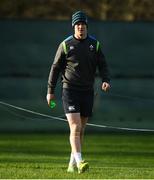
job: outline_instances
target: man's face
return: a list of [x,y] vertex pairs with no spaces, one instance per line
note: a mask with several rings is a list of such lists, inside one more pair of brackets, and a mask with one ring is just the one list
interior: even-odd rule
[[75,30],[75,36],[79,38],[80,39],[85,39],[87,35],[87,25],[86,24],[82,22],[77,22],[79,23],[76,23],[74,28]]

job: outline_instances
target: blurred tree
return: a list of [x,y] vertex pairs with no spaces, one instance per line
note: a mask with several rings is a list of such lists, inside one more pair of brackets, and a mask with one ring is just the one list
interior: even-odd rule
[[26,18],[57,19],[64,20],[69,19],[72,13],[77,10],[84,10],[90,17],[91,18],[101,20],[120,20],[127,21],[144,20],[153,21],[154,19],[154,1],[152,0],[94,0],[58,0],[0,0],[0,18]]

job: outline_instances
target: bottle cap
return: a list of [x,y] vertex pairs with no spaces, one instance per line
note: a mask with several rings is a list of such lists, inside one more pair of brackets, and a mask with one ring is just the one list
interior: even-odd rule
[[54,100],[51,100],[50,102],[50,106],[52,109],[55,108],[56,104]]

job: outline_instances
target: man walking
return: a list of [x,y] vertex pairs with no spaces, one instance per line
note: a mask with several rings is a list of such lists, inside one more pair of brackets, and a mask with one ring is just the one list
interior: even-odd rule
[[82,11],[78,11],[72,15],[72,26],[74,30],[74,35],[71,35],[60,44],[58,49],[53,63],[51,69],[49,76],[48,83],[47,101],[50,105],[50,101],[55,99],[54,92],[59,74],[60,72],[62,75],[62,84],[63,89],[62,92],[62,96],[64,111],[66,115],[70,129],[70,139],[71,151],[70,160],[67,171],[70,172],[74,172],[77,166],[78,173],[82,173],[86,171],[89,167],[89,163],[82,159],[81,146],[83,140],[84,132],[85,127],[89,117],[92,115],[93,102],[94,98],[94,89],[93,89],[96,70],[98,68],[100,76],[102,80],[102,90],[108,91],[110,87],[109,81],[110,82],[108,69],[106,61],[104,55],[101,50],[99,41],[94,38],[88,34],[88,23],[87,16]]

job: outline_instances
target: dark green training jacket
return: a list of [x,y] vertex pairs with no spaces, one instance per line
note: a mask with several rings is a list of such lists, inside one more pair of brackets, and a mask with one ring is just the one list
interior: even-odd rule
[[71,36],[66,39],[60,44],[58,49],[53,63],[51,67],[51,70],[49,75],[48,84],[48,93],[52,94],[54,91],[60,71],[62,74],[62,78],[63,88],[70,88],[78,90],[89,90],[93,89],[94,82],[97,66],[99,71],[99,72],[101,79],[102,77],[102,82],[110,82],[108,68],[105,59],[104,55],[101,50],[99,42],[94,38],[91,36],[87,36],[87,38],[83,40],[79,40],[74,37],[75,36]]

